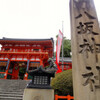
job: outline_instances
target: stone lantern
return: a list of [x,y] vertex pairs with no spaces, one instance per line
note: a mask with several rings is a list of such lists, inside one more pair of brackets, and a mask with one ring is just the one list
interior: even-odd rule
[[28,72],[28,74],[32,76],[32,80],[27,86],[27,88],[36,88],[47,89],[51,89],[50,83],[51,79],[51,77],[54,77],[55,73],[55,71],[47,71],[44,69],[43,68],[41,65],[38,69]]
[[32,81],[28,84],[26,89],[24,91],[23,100],[54,100],[54,91],[51,87],[50,85],[51,77],[54,77],[55,75],[55,70],[56,72],[55,68],[49,68],[46,70],[42,68],[44,67],[40,66],[39,68],[32,71],[28,71],[27,73],[32,76]]

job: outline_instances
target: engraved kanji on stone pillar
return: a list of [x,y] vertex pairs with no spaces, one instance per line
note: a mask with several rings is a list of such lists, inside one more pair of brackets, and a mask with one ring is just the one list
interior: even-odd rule
[[100,94],[100,30],[98,21],[94,4],[93,0],[70,0],[70,5],[71,23],[71,34],[72,50],[72,54],[73,76],[74,94],[75,100],[99,100],[100,96],[97,94]]

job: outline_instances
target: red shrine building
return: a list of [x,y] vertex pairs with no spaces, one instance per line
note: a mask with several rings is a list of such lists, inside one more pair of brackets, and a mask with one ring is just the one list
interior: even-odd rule
[[41,65],[43,66],[47,66],[48,64],[47,59],[48,61],[48,59],[53,57],[54,43],[53,39],[52,38],[48,39],[20,39],[6,38],[2,38],[4,39],[0,39],[0,43],[2,47],[1,46],[0,55],[0,79],[22,79],[26,80],[31,78],[30,77],[27,72],[28,70],[32,70],[35,69]]
[[[59,59],[60,61],[59,61],[59,65],[61,70],[63,71],[66,70],[72,69],[72,59],[70,57],[65,57],[63,58],[63,64],[62,64],[62,58],[60,57],[60,59]],[[56,61],[56,59],[53,60]],[[62,65],[64,65],[62,66]]]
[[[20,39],[6,38],[2,38],[4,39],[0,39],[1,50],[0,51],[0,79],[20,79],[27,80],[32,78],[30,77],[32,76],[28,75],[27,71],[29,70],[33,70],[40,66],[41,64],[44,67],[49,65],[47,61],[48,61],[49,58],[53,58],[54,48],[54,43],[53,38],[47,39]],[[60,68],[64,70],[68,70],[72,68],[72,63],[71,58],[63,58],[63,67],[62,64],[62,60],[60,57],[60,61],[59,64]],[[55,61],[56,61],[55,57],[54,60]]]

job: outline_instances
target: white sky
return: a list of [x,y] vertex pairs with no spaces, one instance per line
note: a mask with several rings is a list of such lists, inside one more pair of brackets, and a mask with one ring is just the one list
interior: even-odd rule
[[[63,23],[64,29],[64,36],[69,39],[70,39],[70,24],[69,7],[69,0],[0,0],[0,38],[4,37],[13,38],[29,38],[33,39],[40,38],[49,38],[53,37],[55,41],[56,40],[56,36],[58,33],[59,29],[62,30],[62,21],[64,21],[64,25]],[[99,0],[94,0],[96,4],[96,7],[98,11],[98,15],[100,19],[100,15],[99,8],[100,10]]]

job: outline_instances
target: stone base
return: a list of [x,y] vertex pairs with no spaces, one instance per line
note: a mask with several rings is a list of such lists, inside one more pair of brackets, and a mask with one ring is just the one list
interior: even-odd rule
[[52,89],[34,89],[26,88],[24,91],[23,100],[54,100],[54,90]]

